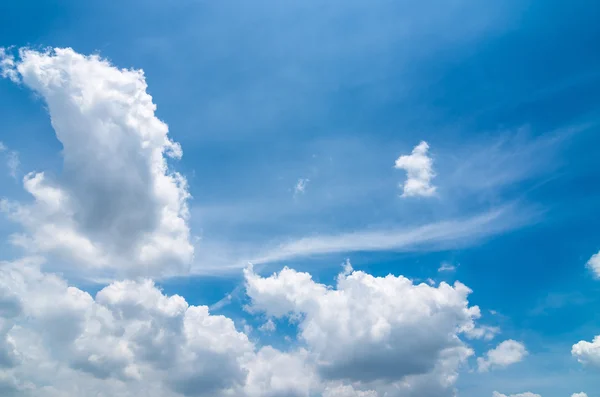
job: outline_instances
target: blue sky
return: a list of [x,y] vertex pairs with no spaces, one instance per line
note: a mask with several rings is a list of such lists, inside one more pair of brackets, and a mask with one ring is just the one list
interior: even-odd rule
[[[333,285],[347,258],[354,269],[379,277],[404,275],[416,283],[460,281],[472,290],[468,302],[481,308],[481,323],[502,330],[493,340],[479,339],[467,341],[474,352],[462,365],[452,389],[466,397],[532,392],[545,397],[569,396],[582,390],[592,397],[600,390],[600,357],[572,355],[572,346],[600,335],[600,285],[587,261],[599,251],[600,159],[595,150],[600,143],[600,53],[595,48],[600,37],[599,6],[589,1],[371,1],[202,1],[196,0],[99,2],[22,0],[0,4],[0,44],[19,64],[19,49],[71,48],[80,55],[98,54],[117,68],[142,69],[159,119],[168,124],[168,138],[181,145],[183,156],[164,161],[187,180],[185,247],[178,251],[181,234],[172,243],[174,248],[144,268],[161,268],[159,273],[135,274],[137,257],[114,249],[89,266],[74,261],[74,254],[14,244],[13,234],[32,234],[51,217],[24,221],[10,209],[0,222],[2,260],[13,263],[35,254],[45,257],[44,275],[59,272],[68,283],[94,295],[112,282],[141,275],[155,279],[166,296],[181,295],[190,305],[204,305],[231,319],[240,333],[245,329],[256,350],[269,344],[283,352],[306,347],[310,353],[332,358],[299,335],[304,326],[273,315],[276,310],[248,292],[243,270],[250,262],[263,278],[286,267],[311,274],[318,283]],[[89,163],[75,150],[86,143],[85,119],[79,119],[71,146],[54,131],[69,120],[19,68],[19,77],[0,79],[1,197],[23,206],[33,201],[22,180],[31,171],[41,172],[81,203],[69,210],[80,233],[108,245],[102,223],[128,204],[112,209],[107,185],[124,192],[130,188],[126,177],[87,185],[103,171],[105,160]],[[432,160],[434,195],[401,196],[408,173],[393,164],[424,140],[430,146],[426,156]],[[504,340],[520,341],[529,352],[515,363],[479,373],[476,360]],[[153,216],[155,197],[139,199],[139,210],[129,218],[132,240]],[[393,396],[388,388],[356,379],[352,388]],[[271,315],[278,326],[274,332],[260,332],[259,328]],[[20,381],[38,382],[16,368],[9,375]],[[103,382],[83,382],[80,390],[99,390]],[[121,139],[124,149],[109,153],[128,154],[128,137]],[[79,218],[78,211],[91,212],[96,220]],[[309,395],[327,395],[321,384]],[[15,395],[28,395],[24,388],[15,386]],[[448,390],[422,393],[442,397]],[[454,266],[452,271],[437,271],[444,264]],[[171,255],[186,269],[175,268]],[[120,168],[120,158],[108,160]]]

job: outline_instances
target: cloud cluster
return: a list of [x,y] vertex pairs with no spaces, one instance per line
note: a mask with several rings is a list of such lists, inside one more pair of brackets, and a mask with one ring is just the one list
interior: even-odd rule
[[[469,304],[470,289],[461,283],[432,285],[420,284],[401,276],[378,277],[352,269],[349,262],[332,287],[316,282],[310,275],[287,268],[266,278],[248,268],[244,273],[249,312],[267,316],[263,331],[275,332],[274,318],[286,318],[297,328],[297,343],[284,350],[254,341],[229,318],[211,313],[209,307],[189,304],[182,296],[164,294],[149,277],[181,273],[193,258],[187,207],[189,195],[185,178],[169,168],[168,158],[180,158],[181,148],[169,138],[167,125],[158,119],[142,71],[119,69],[97,56],[83,56],[68,48],[44,51],[20,50],[18,59],[2,51],[0,57],[3,75],[34,90],[45,101],[56,135],[63,146],[64,167],[58,177],[39,171],[27,174],[22,182],[32,201],[25,203],[3,200],[0,208],[24,230],[12,236],[12,242],[27,249],[28,256],[18,261],[0,263],[0,395],[13,396],[68,397],[72,396],[227,397],[453,397],[458,373],[474,353],[466,342],[475,338],[490,340],[498,330],[477,324],[481,310]],[[378,248],[429,241],[433,238],[455,241],[500,215],[492,212],[458,224],[441,224],[384,238],[379,234],[341,239],[316,247],[323,252],[350,244]],[[433,173],[425,142],[397,161],[397,167],[406,169],[410,180],[404,185],[405,195],[432,195],[436,189],[430,183]],[[48,269],[84,274],[110,274],[113,281],[93,295],[69,283],[66,278]],[[316,241],[305,241],[286,248],[300,250]],[[495,361],[495,353],[488,353],[489,362]]]
[[269,346],[258,346],[227,317],[210,314],[208,307],[190,305],[180,295],[167,296],[149,279],[114,282],[92,295],[67,283],[62,277],[40,271],[41,260],[31,258],[23,261],[0,263],[0,378],[9,383],[13,396],[64,396],[79,395],[124,396],[136,393],[151,396],[307,396],[315,395],[349,397],[399,396],[452,396],[459,369],[473,353],[461,338],[475,327],[480,310],[468,304],[469,289],[460,283],[451,286],[443,283],[437,288],[422,284],[417,285],[400,276],[376,277],[347,268],[338,278],[335,288],[315,283],[308,274],[286,269],[269,277],[261,277],[248,268],[245,275],[250,310],[264,312],[275,317],[285,316],[298,323],[299,337],[305,346],[282,351]]
[[429,146],[427,142],[422,141],[415,147],[410,155],[403,155],[398,158],[395,163],[395,168],[405,170],[407,174],[407,180],[402,186],[403,192],[401,197],[422,196],[428,197],[434,195],[436,191],[436,187],[432,184],[432,180],[435,176],[433,169],[433,160],[428,155]]
[[416,284],[401,276],[377,277],[349,268],[339,275],[335,288],[316,283],[309,274],[286,268],[280,272],[266,278],[258,276],[249,268],[245,272],[250,311],[263,313],[278,318],[285,317],[298,322],[299,336],[315,359],[319,376],[330,381],[345,381],[365,386],[392,395],[451,395],[458,369],[473,352],[461,339],[462,335],[468,335],[476,328],[474,322],[480,315],[479,307],[468,305],[469,288],[459,283],[452,286],[442,282],[437,288],[424,284]]
[[[66,395],[83,395],[72,391],[74,387],[86,388],[91,391],[108,395],[118,395],[152,387],[162,390],[169,395],[210,396],[241,387],[245,384],[248,360],[252,357],[254,347],[245,334],[238,332],[230,319],[211,315],[206,306],[192,306],[179,296],[166,296],[149,280],[114,282],[97,293],[95,297],[77,288],[70,286],[58,276],[41,272],[36,261],[22,261],[15,263],[2,263],[0,270],[0,298],[2,305],[1,361],[2,373],[18,380],[17,385],[30,384],[26,388],[16,387],[24,393],[28,387],[36,395],[46,395],[44,385],[55,375],[60,377],[51,384],[51,389]],[[73,380],[66,382],[59,376],[63,374]]]
[[194,250],[189,240],[187,201],[189,197],[186,178],[168,168],[167,157],[178,158],[182,155],[181,147],[169,138],[167,125],[155,116],[156,107],[147,91],[143,71],[119,69],[97,56],[83,56],[70,49],[58,49],[41,52],[26,49],[20,51],[18,61],[2,52],[3,74],[13,79],[17,78],[41,97],[46,104],[56,136],[63,146],[63,171],[60,177],[52,178],[42,172],[29,173],[24,179],[24,186],[33,198],[33,203],[25,204],[3,201],[2,209],[25,228],[25,233],[13,237],[13,242],[37,253],[48,253],[79,267],[116,270],[128,275],[151,275],[180,272],[190,264]]

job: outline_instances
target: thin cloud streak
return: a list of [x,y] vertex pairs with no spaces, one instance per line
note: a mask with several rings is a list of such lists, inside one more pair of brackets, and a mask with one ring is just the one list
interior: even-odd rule
[[[466,247],[475,244],[483,239],[534,223],[540,218],[540,212],[533,210],[515,210],[514,206],[509,205],[467,218],[430,223],[412,228],[368,230],[329,235],[322,235],[305,237],[279,244],[256,255],[246,255],[244,259],[235,259],[226,264],[220,261],[221,266],[214,262],[211,266],[196,265],[192,270],[195,274],[209,274],[222,273],[245,267],[249,263],[262,265],[306,257],[339,253],[392,251],[397,252],[436,251],[451,248]],[[198,253],[202,252],[200,247]]]

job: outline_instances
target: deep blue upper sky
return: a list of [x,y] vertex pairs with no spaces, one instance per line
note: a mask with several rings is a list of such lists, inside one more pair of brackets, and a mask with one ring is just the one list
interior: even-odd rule
[[[600,334],[600,286],[584,265],[600,248],[600,50],[600,3],[588,0],[453,1],[203,1],[199,0],[157,1],[6,0],[0,4],[0,47],[70,47],[83,55],[96,52],[120,67],[143,69],[160,118],[168,123],[171,137],[181,143],[185,155],[174,166],[189,179],[192,232],[198,236],[193,278],[162,281],[165,292],[182,294],[190,303],[214,304],[242,283],[241,269],[246,263],[271,254],[279,244],[311,236],[331,236],[368,230],[409,229],[426,223],[463,219],[510,205],[503,228],[492,233],[483,229],[458,241],[432,241],[412,249],[357,250],[341,249],[325,254],[297,254],[265,260],[257,266],[266,273],[286,265],[313,273],[314,278],[330,284],[347,257],[355,268],[377,275],[400,274],[419,280],[459,280],[474,290],[469,301],[480,306],[486,319],[502,328],[502,337],[525,341],[532,358],[517,368],[485,375],[465,374],[457,383],[462,397],[489,396],[492,390],[533,391],[545,397],[560,397],[584,389],[593,397],[600,388],[599,372],[581,366],[569,355],[571,344]],[[61,151],[43,106],[25,89],[3,78],[0,82],[0,141],[20,154],[19,179],[31,169],[61,173]],[[398,186],[406,175],[393,167],[396,157],[409,151],[422,140],[429,142],[440,195],[432,198],[401,198]],[[0,173],[0,194],[18,200],[27,196],[7,171]],[[217,309],[239,321],[246,316],[241,298]],[[440,274],[437,269],[443,261],[457,266],[456,272]],[[294,194],[294,187],[300,178],[308,179],[304,193]],[[17,227],[3,219],[0,232],[6,236]],[[0,249],[15,257],[15,250],[3,241]],[[92,292],[101,287],[74,280]]]

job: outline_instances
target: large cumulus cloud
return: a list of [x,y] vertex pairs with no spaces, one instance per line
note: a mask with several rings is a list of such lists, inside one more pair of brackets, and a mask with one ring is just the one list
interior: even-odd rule
[[58,49],[41,52],[24,49],[17,60],[5,65],[22,83],[36,92],[46,104],[56,136],[63,146],[64,169],[59,177],[51,178],[44,172],[29,173],[24,180],[25,188],[34,198],[33,204],[22,204],[4,201],[2,207],[16,221],[24,225],[25,233],[13,237],[13,241],[35,252],[53,254],[80,267],[120,269],[124,274],[147,275],[180,271],[190,264],[194,250],[189,240],[187,200],[189,196],[185,177],[168,169],[167,157],[178,158],[182,155],[181,147],[169,138],[167,125],[155,116],[156,107],[147,91],[147,85],[142,71],[119,69],[97,56],[83,56],[70,49]]
[[272,317],[287,317],[298,322],[300,337],[314,357],[320,376],[331,381],[346,381],[377,388],[391,395],[413,395],[413,390],[431,390],[427,395],[451,395],[458,368],[473,353],[460,337],[475,329],[475,321],[480,315],[478,307],[469,305],[467,297],[471,291],[464,284],[457,283],[453,286],[443,283],[436,288],[425,284],[415,284],[410,280],[401,276],[377,277],[348,268],[338,277],[335,289],[315,282],[310,275],[286,268],[280,272],[266,278],[255,274],[250,268],[246,272],[247,293],[251,301],[250,310],[263,312]]

